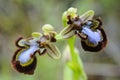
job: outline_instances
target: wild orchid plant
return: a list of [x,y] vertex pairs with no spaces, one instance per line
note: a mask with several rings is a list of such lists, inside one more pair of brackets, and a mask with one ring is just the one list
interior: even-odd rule
[[80,17],[77,13],[77,9],[75,8],[69,8],[68,10],[63,13],[62,20],[63,24],[65,28],[58,34],[50,24],[47,24],[42,27],[43,33],[35,32],[33,32],[31,37],[29,38],[24,38],[20,37],[16,42],[16,46],[19,48],[15,53],[13,56],[12,60],[12,64],[13,68],[19,72],[26,74],[33,74],[36,67],[37,62],[36,55],[34,54],[39,53],[39,55],[42,55],[46,53],[52,58],[55,59],[59,59],[61,56],[61,54],[59,50],[54,44],[56,42],[60,40],[64,40],[66,39],[68,43],[70,54],[70,59],[66,61],[64,72],[64,80],[87,80],[86,73],[85,75],[83,64],[80,57],[78,50],[76,49],[74,44],[75,42],[76,36],[81,39],[81,44],[84,50],[87,51],[95,52],[99,51],[105,47],[107,42],[106,34],[105,33],[102,27],[102,22],[100,19],[100,18],[93,19],[94,13],[92,10],[88,11],[82,15]]

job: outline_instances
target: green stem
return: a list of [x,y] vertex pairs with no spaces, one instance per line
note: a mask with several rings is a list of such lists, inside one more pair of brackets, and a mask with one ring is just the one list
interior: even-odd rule
[[[76,52],[74,45],[75,47],[74,43],[75,45],[75,37],[71,37],[73,38],[69,38],[68,41],[67,39],[69,47],[71,56],[71,60],[67,62],[64,70],[64,80],[67,80],[71,78],[71,80],[87,80],[86,74],[85,74],[82,61],[80,57],[80,56],[77,51]],[[60,34],[58,34],[57,36],[56,34],[56,38],[59,42],[59,40],[64,40]]]

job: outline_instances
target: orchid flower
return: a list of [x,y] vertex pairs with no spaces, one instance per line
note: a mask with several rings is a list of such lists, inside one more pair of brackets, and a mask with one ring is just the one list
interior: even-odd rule
[[65,17],[67,15],[66,19],[67,23],[66,27],[61,31],[61,35],[66,39],[75,35],[78,35],[81,39],[81,43],[84,50],[87,51],[96,52],[102,50],[102,48],[104,48],[106,46],[107,42],[106,34],[105,33],[102,27],[101,28],[102,24],[102,21],[99,19],[101,18],[93,19],[94,13],[92,10],[89,11],[80,16],[80,17],[75,13],[76,15],[67,14],[68,12],[69,14],[69,9],[66,13],[65,15],[64,13]]
[[[38,53],[40,54],[38,55],[42,55],[46,53],[52,58],[55,59],[59,59],[61,55],[59,50],[58,49],[53,43],[56,42],[55,35],[56,35],[54,31],[47,31],[47,34],[46,32],[43,34],[36,32],[32,33],[32,38],[24,39],[21,37],[16,41],[16,45],[19,49],[17,50],[13,56],[12,63],[12,64],[14,68],[15,69],[19,72],[26,74],[33,74],[36,67],[37,60],[35,54]],[[44,29],[46,30],[45,27]]]

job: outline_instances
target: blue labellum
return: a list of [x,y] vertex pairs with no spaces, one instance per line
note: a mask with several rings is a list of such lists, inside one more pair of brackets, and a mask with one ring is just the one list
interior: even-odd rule
[[89,28],[87,27],[83,27],[82,32],[88,36],[88,38],[89,42],[93,43],[95,45],[99,44],[97,43],[100,42],[102,39],[101,34],[99,30],[95,31],[93,31]]
[[38,46],[29,46],[31,47],[21,53],[18,58],[18,59],[21,63],[25,63],[29,61],[31,59],[31,55],[32,55],[39,49]]

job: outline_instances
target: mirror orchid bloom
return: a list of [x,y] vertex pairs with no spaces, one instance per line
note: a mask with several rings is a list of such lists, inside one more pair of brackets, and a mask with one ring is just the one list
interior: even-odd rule
[[26,74],[33,74],[36,67],[37,61],[35,54],[38,53],[40,54],[38,55],[42,55],[46,53],[52,58],[55,59],[59,59],[61,55],[58,49],[53,43],[56,42],[55,35],[54,33],[47,34],[45,35],[37,32],[33,32],[35,33],[32,33],[32,38],[24,39],[21,37],[16,41],[16,45],[19,49],[17,50],[13,56],[12,63],[13,68],[19,72]]
[[70,16],[72,15],[68,15],[67,18],[68,19],[67,24],[68,24],[67,27],[64,28],[62,32],[61,30],[61,36],[62,34],[63,38],[67,38],[66,39],[71,37],[75,35],[79,36],[81,39],[81,44],[84,50],[86,51],[97,52],[101,50],[105,47],[107,43],[107,39],[106,34],[103,29],[102,26],[103,26],[102,24],[102,20],[101,22],[100,18],[93,19],[92,17],[94,16],[92,15],[93,16],[87,14],[88,12],[84,14],[84,17],[83,15],[79,17],[80,16],[72,17]]

